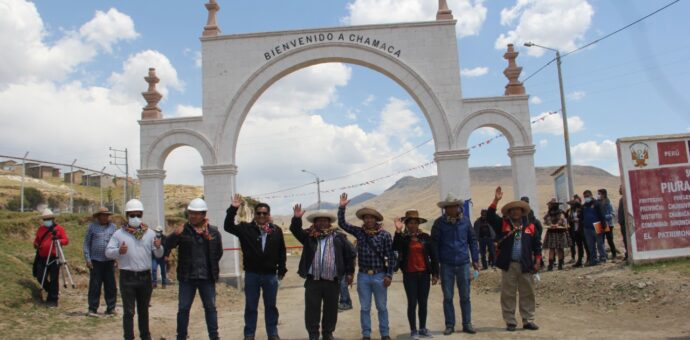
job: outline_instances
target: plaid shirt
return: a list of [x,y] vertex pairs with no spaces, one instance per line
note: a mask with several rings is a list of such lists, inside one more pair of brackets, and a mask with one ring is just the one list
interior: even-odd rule
[[[353,235],[357,240],[358,265],[361,271],[372,269],[378,271],[386,271],[387,276],[392,277],[394,270],[393,261],[397,260],[392,248],[392,238],[390,233],[382,229],[375,235],[371,237],[367,236],[363,228],[348,224],[345,220],[345,207],[340,207],[338,211],[338,224],[340,228]],[[385,265],[382,256],[388,258],[388,266]],[[370,246],[371,243],[375,249]]]
[[112,260],[105,257],[105,250],[110,239],[116,230],[115,224],[111,223],[106,227],[102,226],[98,223],[91,223],[88,228],[84,241],[83,248],[84,257],[86,262],[91,262],[91,260],[99,261],[103,262]]

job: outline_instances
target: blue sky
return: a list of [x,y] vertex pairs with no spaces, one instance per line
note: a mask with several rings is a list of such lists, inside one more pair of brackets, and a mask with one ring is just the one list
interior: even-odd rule
[[[149,66],[157,67],[164,99],[160,106],[167,117],[201,114],[200,35],[207,16],[202,1],[94,1],[45,1],[0,0],[0,43],[6,55],[0,69],[0,114],[7,123],[0,130],[1,152],[15,156],[29,150],[34,158],[70,163],[76,157],[79,164],[99,169],[108,163],[108,146],[133,150],[132,171],[138,167],[138,118],[144,103],[139,93],[147,88],[142,78]],[[238,147],[238,191],[247,194],[265,193],[309,182],[310,178],[299,170],[305,167],[327,179],[362,170],[403,152],[431,138],[429,127],[416,104],[402,88],[380,73],[355,65],[326,64],[295,72],[272,86],[257,102],[243,128]],[[563,59],[563,71],[574,163],[597,165],[617,175],[615,141],[618,137],[690,132],[690,45],[689,2],[682,1],[635,26]],[[463,96],[472,97],[501,95],[507,81],[503,75],[505,43],[531,41],[567,52],[601,37],[671,2],[654,0],[608,1],[599,0],[505,1],[448,0],[457,21]],[[218,24],[224,34],[433,19],[437,0],[264,1],[219,1]],[[554,115],[533,127],[537,166],[559,165],[565,162],[560,116]],[[433,160],[433,143],[429,143],[391,162],[356,175],[322,184],[326,190],[379,178]],[[526,82],[532,117],[560,109],[556,67],[551,65]],[[202,184],[199,155],[188,147],[173,151],[166,163],[167,183]],[[471,166],[510,165],[505,140],[499,139],[471,153]],[[551,52],[519,47],[523,79],[554,57]],[[300,136],[346,145],[341,159],[328,157],[302,143]],[[424,176],[436,173],[432,166],[389,177],[350,192],[381,192],[403,175]],[[283,194],[297,196],[272,199],[282,208],[298,200],[311,203],[310,186]],[[487,140],[498,132],[483,128],[472,135],[471,145]],[[323,199],[334,201],[337,193],[328,193]],[[352,161],[346,166],[341,166],[343,156]]]

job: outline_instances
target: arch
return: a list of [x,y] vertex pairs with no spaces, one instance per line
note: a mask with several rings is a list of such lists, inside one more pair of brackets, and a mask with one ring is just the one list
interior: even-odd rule
[[143,164],[143,169],[163,169],[165,161],[169,154],[175,149],[181,146],[188,146],[194,148],[201,156],[204,165],[213,165],[217,163],[216,154],[212,145],[205,136],[195,130],[185,129],[172,129],[158,136],[147,150],[145,161]]
[[251,108],[261,95],[274,83],[285,76],[297,70],[318,64],[332,62],[339,62],[359,65],[384,74],[405,89],[415,101],[425,116],[430,128],[435,143],[436,149],[440,151],[450,149],[452,141],[447,115],[441,103],[427,82],[411,68],[401,61],[383,52],[354,44],[330,42],[290,51],[272,59],[253,73],[242,85],[231,100],[221,127],[216,136],[216,141],[223,158],[227,153],[231,153],[230,163],[235,163],[235,155],[237,143],[242,125]]
[[454,130],[453,136],[455,136],[456,146],[461,149],[467,149],[467,143],[471,133],[477,129],[484,127],[489,127],[497,129],[505,136],[509,143],[510,147],[527,146],[532,144],[531,135],[524,125],[516,118],[512,115],[504,111],[495,109],[483,109],[469,114]]

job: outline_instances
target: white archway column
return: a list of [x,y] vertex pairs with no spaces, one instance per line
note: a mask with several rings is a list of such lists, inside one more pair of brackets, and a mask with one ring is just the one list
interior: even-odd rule
[[139,169],[137,173],[140,183],[141,200],[144,206],[145,211],[143,217],[143,221],[151,227],[160,226],[165,228],[164,190],[164,180],[166,176],[166,171],[162,169]]
[[469,159],[470,154],[468,149],[457,150],[441,151],[435,153],[435,159],[437,166],[440,194],[440,199],[443,200],[450,193],[464,200],[471,197]]
[[511,160],[514,194],[516,200],[525,195],[530,198],[530,204],[536,216],[540,216],[539,213],[540,202],[536,190],[536,176],[534,164],[534,156],[536,149],[534,145],[516,146],[508,149],[508,155]]
[[[220,164],[214,165],[202,166],[202,172],[204,179],[204,197],[209,209],[207,216],[211,224],[218,227],[222,236],[223,248],[239,248],[239,243],[236,238],[223,230],[223,225],[226,214],[226,210],[229,206],[232,200],[232,196],[235,192],[235,177],[237,173],[237,167],[232,164]],[[239,255],[239,251],[225,251],[220,263],[220,275],[224,278],[229,278],[238,277],[240,272]]]

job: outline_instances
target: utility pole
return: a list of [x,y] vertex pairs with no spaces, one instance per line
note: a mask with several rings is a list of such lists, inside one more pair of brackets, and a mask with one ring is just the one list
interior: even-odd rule
[[101,174],[99,182],[100,194],[100,207],[104,207],[103,188],[103,180],[105,176],[105,174],[104,172],[106,168],[106,166],[105,165],[101,171]]
[[530,47],[537,47],[552,51],[556,53],[557,70],[558,74],[559,85],[561,106],[561,110],[563,125],[566,162],[566,170],[568,185],[568,198],[570,199],[575,194],[572,167],[571,152],[570,148],[569,131],[567,119],[566,104],[565,100],[563,82],[561,68],[561,58],[559,50],[552,48],[535,44],[531,42],[526,42],[523,46]]
[[73,168],[75,163],[76,163],[77,159],[75,159],[70,166],[70,174],[71,172],[70,179],[71,184],[70,187],[70,212],[74,214],[73,194],[74,196],[74,172]]
[[20,211],[24,213],[24,185],[26,170],[26,159],[29,153],[30,152],[26,152],[22,160],[22,168],[21,189],[21,195],[20,200],[21,198],[20,207]]
[[320,185],[321,180],[320,179],[318,175],[314,173],[304,169],[300,170],[305,173],[308,173],[314,176],[315,176],[316,180],[317,190],[317,210],[319,210],[321,205]]
[[[125,175],[124,182],[123,203],[122,208],[126,203],[129,197],[128,190],[128,181],[129,177],[128,172],[128,152],[127,148],[120,150],[109,147],[109,149],[112,153],[109,155],[112,160],[109,164],[114,165],[120,169]],[[121,169],[120,166],[124,166],[124,170]]]

